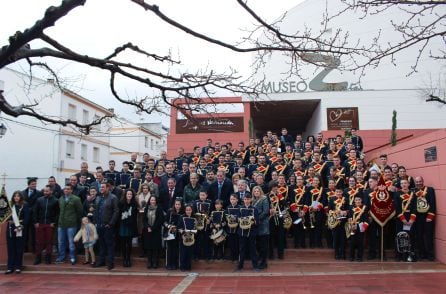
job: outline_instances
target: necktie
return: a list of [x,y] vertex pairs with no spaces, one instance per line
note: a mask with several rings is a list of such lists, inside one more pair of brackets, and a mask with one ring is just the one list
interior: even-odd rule
[[169,189],[169,194],[171,200],[173,197],[173,189]]
[[218,197],[216,198],[220,199],[221,197],[222,183],[220,182],[218,182]]

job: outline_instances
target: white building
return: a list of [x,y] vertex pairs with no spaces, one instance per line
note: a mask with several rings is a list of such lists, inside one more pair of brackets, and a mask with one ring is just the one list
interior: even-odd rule
[[[318,67],[307,63],[299,68],[301,76],[293,75],[289,76],[290,58],[281,52],[275,52],[267,62],[265,68],[259,72],[260,78],[264,79],[263,88],[270,94],[262,96],[265,103],[257,103],[250,108],[254,132],[259,135],[264,134],[269,128],[279,132],[281,127],[286,126],[292,134],[299,132],[307,134],[315,134],[320,131],[330,130],[330,120],[338,118],[342,108],[354,109],[358,118],[358,126],[360,130],[387,130],[391,128],[392,111],[396,110],[398,114],[397,119],[398,129],[425,129],[446,128],[445,108],[439,103],[425,101],[431,88],[439,86],[445,88],[446,64],[444,60],[436,60],[429,57],[432,52],[438,52],[445,49],[444,40],[438,39],[428,45],[418,61],[417,71],[409,75],[411,68],[417,62],[416,58],[422,43],[407,49],[395,55],[395,65],[387,59],[376,68],[368,68],[358,85],[358,73]],[[333,14],[342,7],[339,0],[307,0],[288,11],[285,17],[278,25],[283,33],[292,34],[298,31],[304,32],[306,27],[315,34],[324,30],[323,37],[332,37],[338,29],[350,32],[349,45],[353,46],[358,39],[366,45],[372,43],[381,29],[379,42],[384,46],[389,42],[401,40],[401,34],[391,26],[390,19],[398,23],[407,17],[404,11],[399,9],[389,9],[377,15],[370,15],[363,20],[360,13],[348,12],[332,19],[329,26],[325,29],[320,25],[325,12]],[[435,16],[425,12],[422,21],[429,22]],[[251,101],[252,97],[243,97],[245,101]],[[441,15],[446,14],[446,7],[443,8]],[[340,61],[345,62],[348,57],[343,57]],[[335,92],[331,89],[341,86]],[[437,85],[439,80],[443,85]]]
[[113,126],[110,132],[110,158],[116,161],[117,169],[120,169],[123,161],[129,161],[131,153],[137,153],[138,157],[137,161],[141,162],[144,153],[148,153],[152,158],[160,158],[160,152],[166,150],[166,135],[162,128],[157,126],[147,127],[146,124],[135,124],[123,118],[119,118],[113,121]]
[[[99,126],[88,136],[82,135],[73,128],[43,123],[35,118],[24,116],[13,118],[0,113],[0,121],[6,125],[7,129],[6,135],[0,139],[0,152],[1,156],[0,175],[5,174],[7,191],[10,196],[13,191],[26,188],[27,177],[37,177],[39,189],[45,185],[49,176],[55,176],[59,184],[63,185],[66,178],[79,171],[81,162],[87,162],[92,172],[96,166],[108,163],[110,144],[108,133],[110,126],[105,122]],[[0,71],[0,80],[4,85],[4,96],[14,105],[38,103],[37,110],[57,118],[72,119],[85,123],[90,122],[99,116],[110,115],[110,111],[95,103],[67,90],[62,91],[51,81],[46,81],[33,77],[31,81],[27,75],[5,68]]]

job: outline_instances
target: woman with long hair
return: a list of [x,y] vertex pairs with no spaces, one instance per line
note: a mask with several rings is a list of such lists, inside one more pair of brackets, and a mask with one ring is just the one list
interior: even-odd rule
[[177,226],[179,219],[184,212],[182,200],[180,197],[174,200],[173,206],[169,210],[166,217],[164,225],[165,232],[167,232],[166,237],[164,238],[166,246],[166,270],[175,270],[178,268],[179,248],[179,236]]
[[132,241],[133,237],[138,236],[137,229],[137,212],[138,214],[137,204],[135,198],[135,192],[131,189],[127,189],[119,203],[120,218],[119,233],[121,244],[123,259],[123,267],[131,267],[131,259]]
[[259,261],[258,265],[259,269],[263,269],[267,267],[267,262],[269,239],[269,222],[270,206],[267,198],[264,194],[262,189],[260,186],[256,186],[252,189],[252,193],[254,197],[253,202],[253,206],[258,210],[259,216],[259,223],[257,229],[257,233],[256,242],[258,253]]
[[143,226],[144,248],[147,254],[147,268],[158,268],[159,264],[159,253],[162,248],[161,239],[162,238],[161,231],[164,221],[164,216],[163,211],[161,206],[157,204],[157,198],[154,196],[150,196],[148,204],[144,211]]
[[24,248],[24,228],[28,225],[29,221],[29,208],[28,204],[24,201],[24,197],[20,191],[15,191],[13,194],[12,199],[10,203],[11,211],[12,211],[11,215],[8,219],[6,233],[8,258],[7,265],[7,269],[5,274],[10,274],[14,272],[14,269],[17,274],[21,273],[23,265],[22,264]]

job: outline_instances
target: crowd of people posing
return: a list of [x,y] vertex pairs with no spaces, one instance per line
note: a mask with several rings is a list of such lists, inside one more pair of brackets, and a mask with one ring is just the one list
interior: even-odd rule
[[[41,191],[37,190],[37,179],[29,179],[27,189],[13,193],[7,231],[8,257],[7,274],[22,271],[23,250],[35,252],[34,264],[52,263],[53,237],[57,232],[57,257],[54,263],[65,263],[67,251],[72,265],[76,263],[77,244],[82,244],[85,251],[84,264],[113,269],[115,264],[115,249],[120,248],[124,267],[132,266],[132,249],[138,239],[141,256],[147,257],[147,268],[158,268],[164,255],[166,270],[191,270],[193,260],[229,259],[237,263],[235,270],[243,270],[245,258],[249,258],[255,271],[267,268],[269,259],[284,259],[284,248],[333,248],[335,259],[364,260],[364,247],[368,248],[368,259],[376,259],[381,252],[380,242],[382,226],[393,238],[400,232],[405,232],[407,239],[400,239],[395,246],[397,260],[434,259],[433,239],[435,208],[435,193],[433,188],[425,186],[422,176],[409,177],[404,167],[394,163],[388,165],[387,156],[383,154],[375,164],[365,165],[362,140],[353,128],[349,136],[324,139],[321,134],[310,136],[304,141],[300,134],[293,138],[282,128],[280,136],[269,131],[262,139],[250,139],[247,147],[241,141],[235,149],[230,143],[222,144],[214,143],[209,138],[205,147],[196,146],[188,157],[180,147],[176,158],[168,160],[164,152],[157,161],[145,153],[140,163],[136,153],[123,163],[120,171],[112,159],[106,172],[99,166],[94,174],[89,172],[87,163],[82,163],[80,172],[71,176],[62,189],[51,176],[48,183]],[[392,219],[385,221],[373,215],[371,208],[386,200]],[[286,243],[290,236],[294,245]]]

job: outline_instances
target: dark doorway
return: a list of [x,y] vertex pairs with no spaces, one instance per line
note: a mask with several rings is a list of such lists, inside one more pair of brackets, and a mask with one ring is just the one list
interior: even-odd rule
[[320,101],[319,99],[314,99],[312,100],[275,101],[257,102],[252,102],[250,108],[253,133],[254,137],[261,138],[269,130],[270,130],[279,134],[282,127],[288,128],[288,132],[294,138],[296,134],[305,132],[307,125]]

